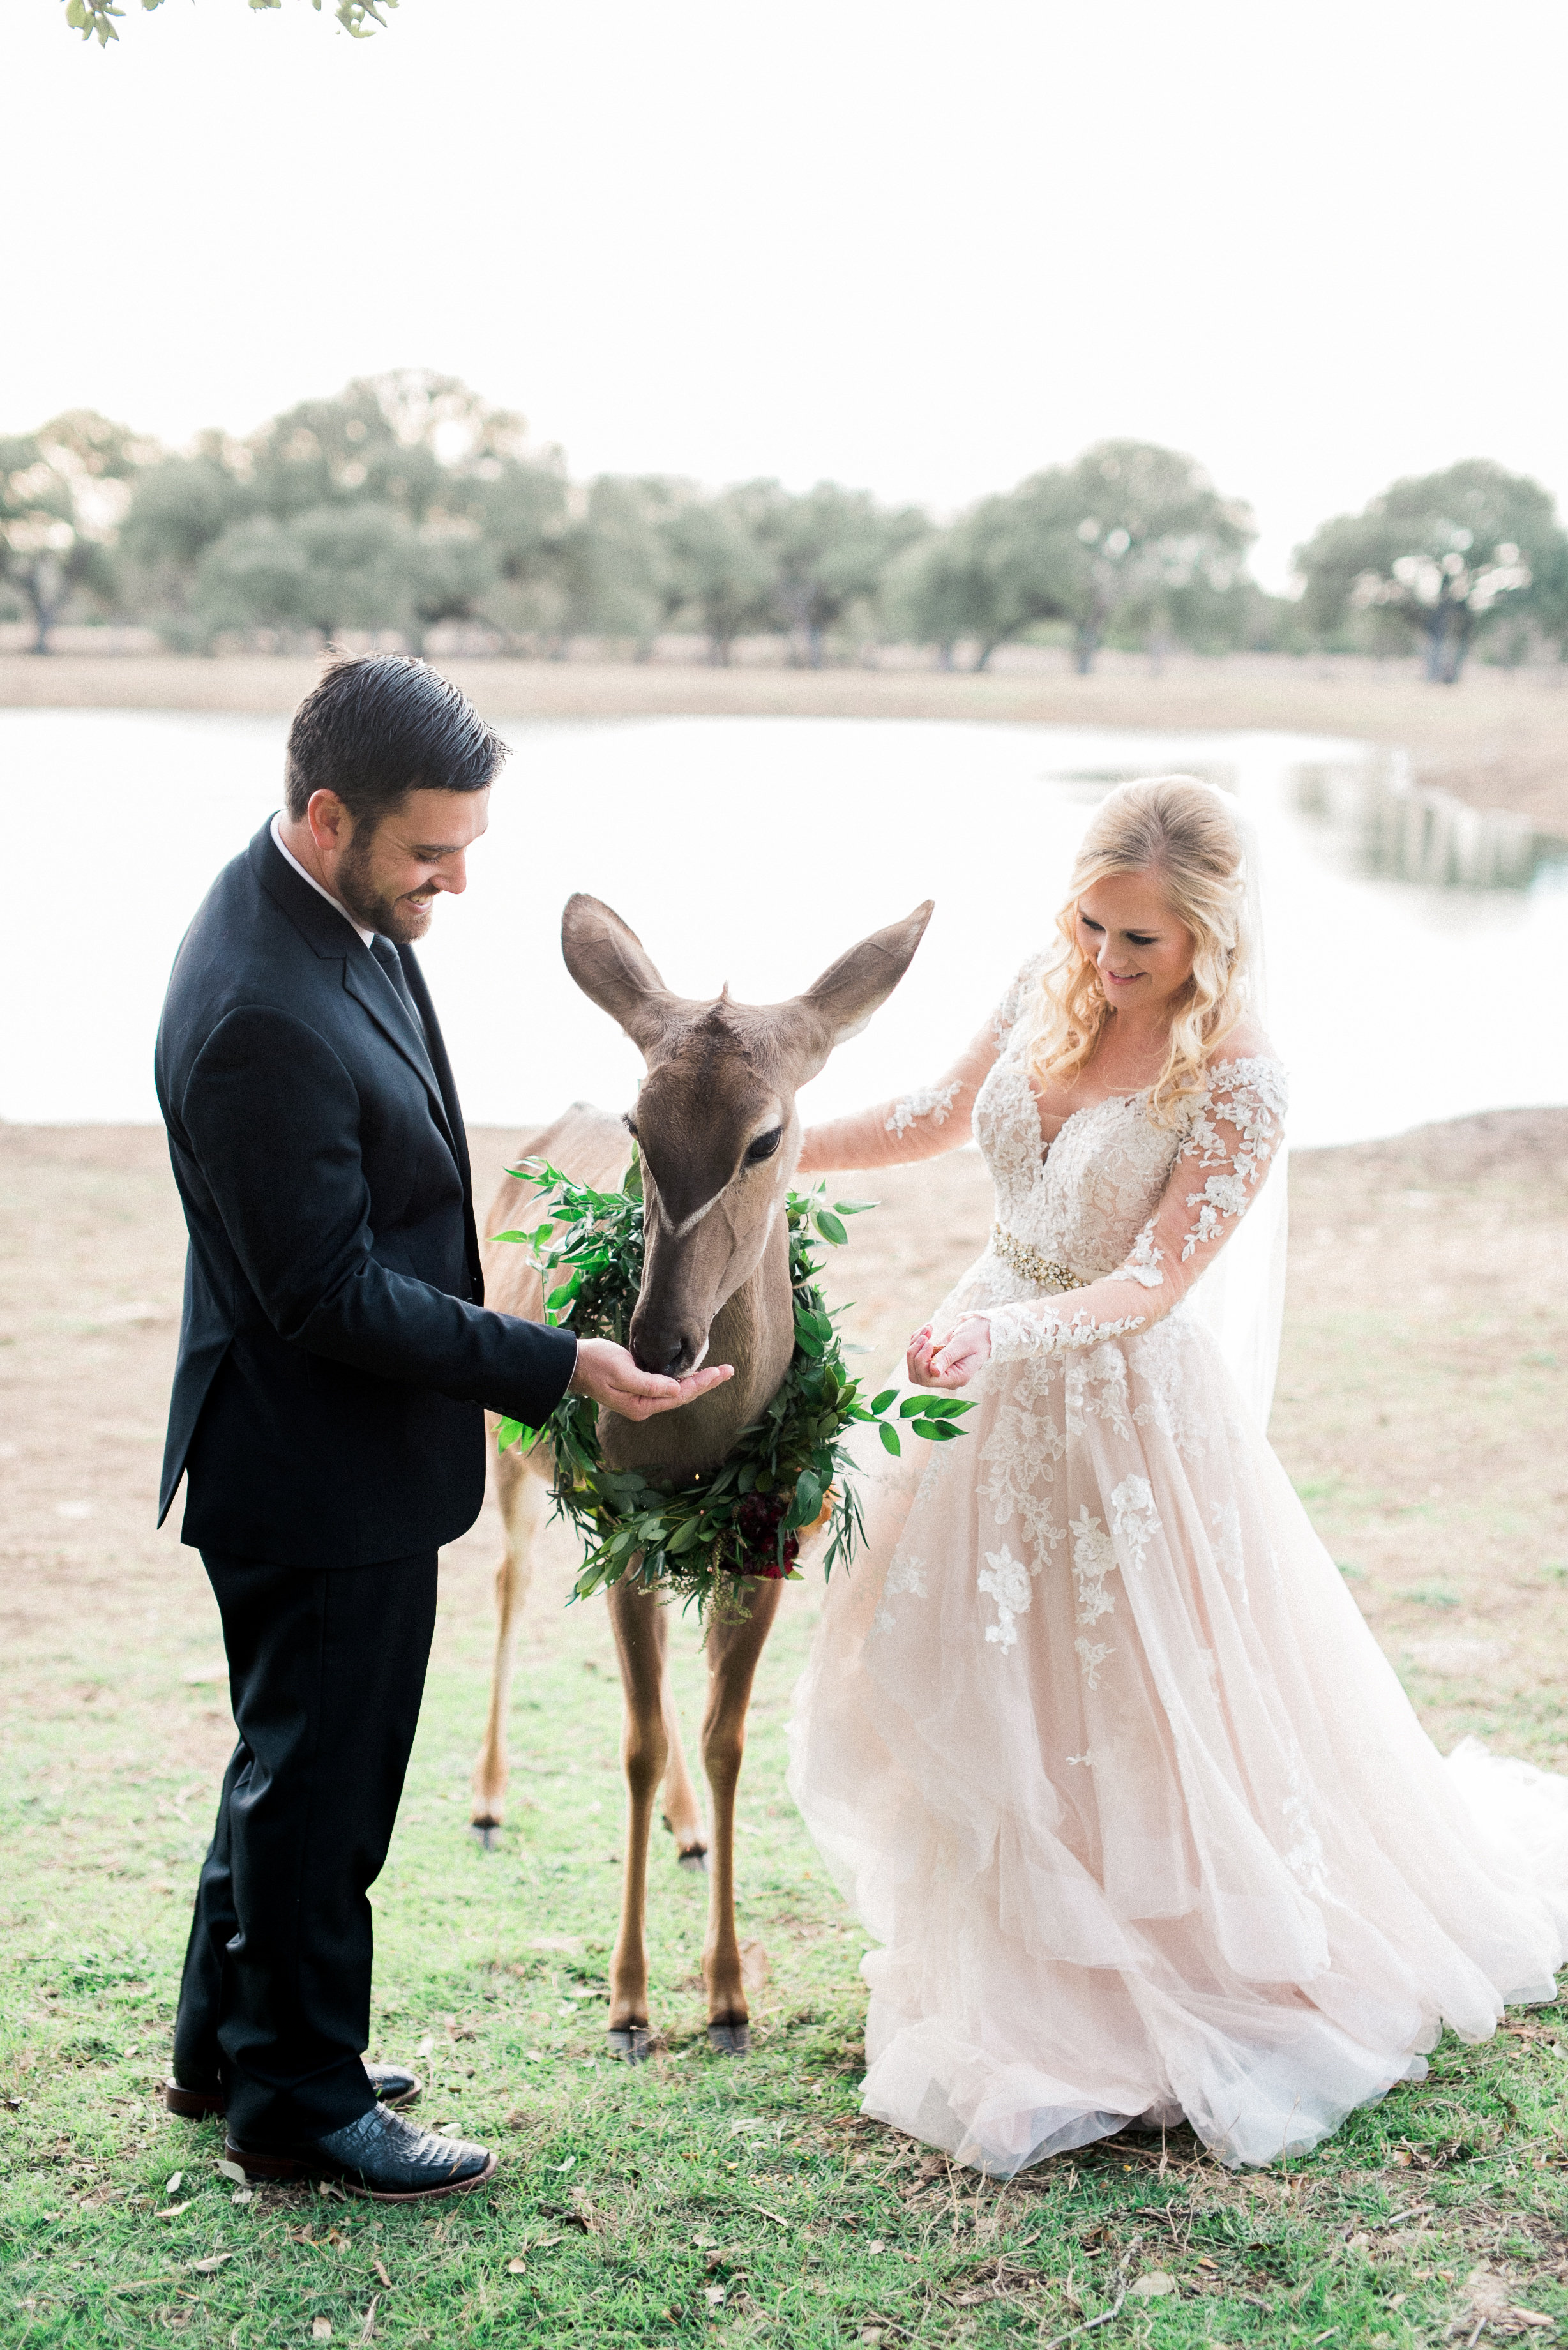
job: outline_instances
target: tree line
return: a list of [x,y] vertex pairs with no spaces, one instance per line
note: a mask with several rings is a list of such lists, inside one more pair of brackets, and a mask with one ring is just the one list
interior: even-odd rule
[[497,650],[557,655],[583,638],[639,658],[665,632],[698,633],[718,664],[747,636],[783,635],[798,663],[872,657],[881,643],[930,646],[943,664],[983,669],[999,648],[1018,641],[1064,643],[1084,672],[1101,649],[1421,650],[1429,678],[1452,683],[1475,645],[1505,660],[1568,649],[1568,541],[1544,488],[1483,459],[1395,484],[1358,515],[1329,519],[1298,552],[1299,598],[1265,595],[1245,568],[1255,529],[1247,504],[1220,492],[1193,458],[1134,439],[1107,440],[939,525],[927,513],[826,481],[801,494],[763,479],[713,491],[666,475],[610,475],[573,483],[559,452],[533,444],[523,421],[447,377],[408,371],[351,382],[338,397],[303,401],[241,441],[213,431],[176,454],[89,411],[69,411],[34,433],[0,439],[0,603],[30,620],[40,653],[61,619],[114,618],[148,623],[175,650],[290,645],[370,631],[422,650],[441,623],[464,622]]

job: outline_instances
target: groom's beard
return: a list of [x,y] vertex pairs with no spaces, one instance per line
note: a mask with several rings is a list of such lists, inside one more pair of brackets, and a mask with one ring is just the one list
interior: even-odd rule
[[417,900],[411,896],[391,897],[377,891],[371,877],[371,855],[375,833],[356,833],[340,858],[335,879],[339,897],[358,923],[400,945],[411,944],[423,936],[431,922],[433,899]]

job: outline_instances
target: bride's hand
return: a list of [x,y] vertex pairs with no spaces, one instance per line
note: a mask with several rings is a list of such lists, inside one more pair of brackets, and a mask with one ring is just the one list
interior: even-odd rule
[[991,1357],[990,1326],[984,1315],[968,1315],[961,1318],[940,1344],[934,1341],[930,1324],[924,1326],[910,1340],[907,1357],[907,1374],[912,1385],[951,1390],[965,1386]]

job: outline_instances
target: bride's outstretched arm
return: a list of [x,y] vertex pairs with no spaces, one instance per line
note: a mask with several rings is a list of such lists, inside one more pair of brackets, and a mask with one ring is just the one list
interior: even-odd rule
[[1003,1047],[1037,981],[1040,958],[1026,962],[1000,1003],[955,1063],[935,1085],[922,1087],[846,1117],[807,1128],[797,1169],[802,1175],[865,1170],[919,1160],[961,1148],[971,1137],[971,1113],[976,1094]]
[[927,1332],[909,1354],[910,1377],[924,1385],[961,1387],[986,1360],[1014,1361],[1033,1354],[1069,1352],[1152,1326],[1168,1314],[1212,1262],[1253,1201],[1284,1134],[1285,1079],[1279,1064],[1262,1055],[1221,1062],[1214,1068],[1210,1092],[1178,1157],[1159,1207],[1143,1228],[1125,1262],[1116,1272],[1078,1290],[989,1309],[962,1318],[942,1342],[933,1346]]

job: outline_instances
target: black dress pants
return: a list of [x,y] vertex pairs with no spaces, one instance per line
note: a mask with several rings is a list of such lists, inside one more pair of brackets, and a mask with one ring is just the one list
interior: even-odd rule
[[434,1621],[438,1561],[434,1552],[363,1567],[308,1571],[204,1551],[201,1554],[221,1610],[239,1742],[224,1775],[213,1839],[201,1873],[174,2033],[175,2076],[187,2087],[223,2085],[231,2138],[256,2149],[312,2140],[353,2121],[375,2102],[361,2061],[369,2041],[373,1929],[368,1891],[386,1860],[419,1713]]

